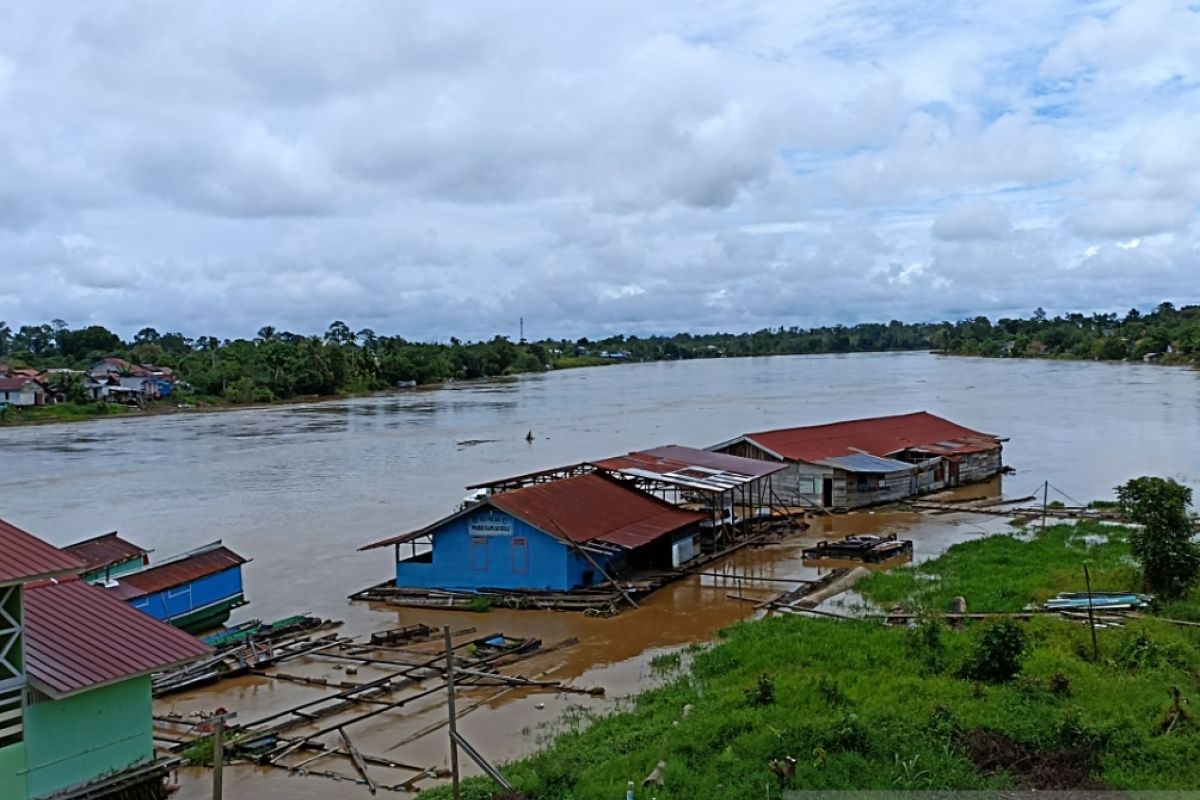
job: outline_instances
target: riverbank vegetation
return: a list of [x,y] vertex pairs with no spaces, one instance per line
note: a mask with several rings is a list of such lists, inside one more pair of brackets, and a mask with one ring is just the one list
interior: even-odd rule
[[515,342],[501,335],[482,342],[416,342],[335,321],[321,336],[303,335],[264,326],[253,339],[223,339],[144,328],[128,342],[98,324],[74,329],[62,321],[14,328],[0,321],[0,364],[11,367],[86,369],[102,357],[118,357],[133,363],[170,367],[181,382],[183,402],[262,403],[299,397],[362,393],[390,388],[620,362],[773,355],[928,350],[964,355],[1115,360],[1144,359],[1193,364],[1200,360],[1200,306],[1175,307],[1165,302],[1145,315],[1135,309],[1124,315],[1073,313],[1050,318],[1040,308],[1026,319],[976,317],[955,322],[921,323],[892,322],[808,328],[780,327],[739,334],[719,333],[643,337],[618,335],[594,340],[586,338]]
[[[1062,591],[1083,589],[1082,562],[1089,563],[1095,590],[1140,588],[1142,576],[1130,548],[1133,529],[1088,522],[961,543],[925,565],[876,574],[858,585],[866,599],[882,608],[898,604],[921,615],[914,627],[887,627],[878,621],[813,619],[792,615],[738,624],[722,632],[713,647],[694,646],[691,664],[677,667],[665,685],[633,697],[615,713],[595,716],[581,710],[566,717],[545,750],[502,769],[524,795],[545,800],[620,796],[628,780],[636,782],[638,798],[778,798],[783,787],[808,790],[1121,789],[1190,789],[1200,784],[1200,717],[1193,709],[1200,692],[1200,628],[1180,626],[1150,615],[1098,630],[1099,657],[1094,656],[1088,626],[1049,615],[969,623],[959,632],[935,617],[961,594],[972,611],[1016,611]],[[1200,599],[1196,592],[1154,609],[1154,615],[1200,619]],[[492,798],[495,789],[482,779],[467,782],[464,798]],[[662,761],[664,786],[641,789],[641,782]],[[445,788],[430,793],[430,798],[449,798]]]

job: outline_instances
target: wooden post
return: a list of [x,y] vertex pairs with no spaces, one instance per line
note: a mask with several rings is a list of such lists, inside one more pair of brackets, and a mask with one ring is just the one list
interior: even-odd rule
[[614,577],[604,570],[581,545],[572,541],[555,520],[550,520],[551,524],[556,528],[567,544],[574,548],[607,580],[614,586],[617,590],[635,609],[640,607],[630,594],[622,587],[619,584]]
[[1041,524],[1039,532],[1040,533],[1044,532],[1046,521],[1048,502],[1048,480],[1044,482],[1043,495],[1043,503],[1041,520]]
[[1093,653],[1094,663],[1099,663],[1099,653],[1094,614],[1093,607],[1093,598],[1090,580],[1090,575],[1087,563],[1083,562],[1083,568],[1088,598],[1088,617],[1093,649]]
[[213,787],[212,796],[213,800],[222,800],[223,788],[223,751],[224,747],[223,739],[226,720],[236,717],[236,712],[231,712],[214,717],[215,726],[213,736]]
[[451,756],[452,790],[454,800],[460,800],[460,780],[458,760],[454,674],[453,653],[451,638],[450,627],[446,624],[443,628],[445,648],[446,675],[448,698],[449,725]]

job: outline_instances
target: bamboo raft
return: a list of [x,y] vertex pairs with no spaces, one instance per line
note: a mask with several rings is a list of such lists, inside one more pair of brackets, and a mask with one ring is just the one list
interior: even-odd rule
[[210,657],[152,676],[152,696],[158,697],[249,674],[283,662],[335,646],[342,641],[333,634],[319,636],[315,634],[341,626],[342,622],[306,617],[295,617],[265,626],[256,620],[209,638],[216,643],[215,651]]

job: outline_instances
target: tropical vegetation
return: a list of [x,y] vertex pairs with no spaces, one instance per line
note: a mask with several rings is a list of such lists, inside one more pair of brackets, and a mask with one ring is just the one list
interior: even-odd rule
[[0,361],[16,367],[85,369],[98,358],[116,356],[134,363],[171,367],[196,397],[220,402],[247,403],[380,390],[402,384],[423,384],[610,363],[741,356],[928,350],[960,355],[1117,360],[1152,358],[1181,363],[1200,362],[1200,306],[1175,307],[1166,302],[1145,315],[1134,308],[1124,315],[1071,313],[1051,318],[1039,308],[1028,319],[975,317],[954,322],[920,323],[889,322],[842,326],[766,328],[752,333],[683,333],[667,336],[614,335],[593,340],[587,338],[513,342],[502,335],[480,342],[419,342],[333,322],[322,335],[303,335],[264,325],[252,339],[224,339],[143,328],[129,342],[99,324],[73,328],[63,321],[16,327],[0,322]]

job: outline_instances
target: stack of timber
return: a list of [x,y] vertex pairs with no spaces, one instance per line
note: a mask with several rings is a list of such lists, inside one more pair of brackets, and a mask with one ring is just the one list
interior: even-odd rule
[[1110,612],[1120,612],[1149,607],[1154,598],[1150,596],[1131,592],[1064,592],[1042,604],[1045,609],[1057,611],[1086,611],[1089,607],[1095,610]]
[[304,616],[297,616],[266,624],[256,620],[212,636],[205,640],[216,652],[203,660],[152,676],[152,693],[157,697],[252,673],[284,661],[334,646],[340,642],[334,634],[319,637],[315,634],[338,627],[342,622]]

